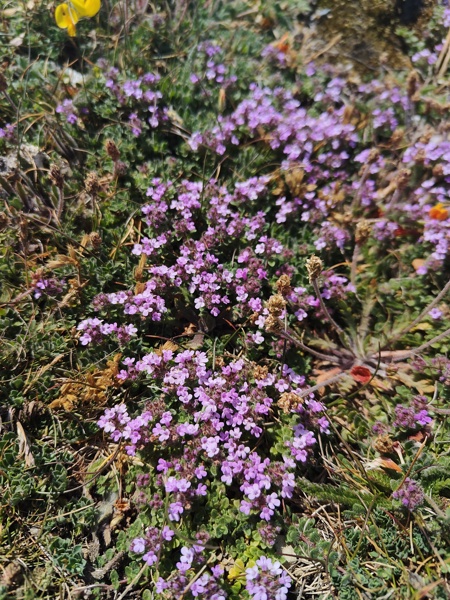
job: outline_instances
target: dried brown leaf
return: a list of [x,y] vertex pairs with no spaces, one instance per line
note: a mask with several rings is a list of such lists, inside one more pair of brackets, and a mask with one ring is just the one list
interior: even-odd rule
[[26,466],[31,467],[35,465],[35,460],[32,454],[26,433],[20,421],[17,421],[16,425],[18,438],[19,442],[19,450],[18,457],[24,456]]

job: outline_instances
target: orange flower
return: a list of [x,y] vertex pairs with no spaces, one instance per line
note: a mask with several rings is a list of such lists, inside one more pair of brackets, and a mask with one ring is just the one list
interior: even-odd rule
[[435,205],[435,206],[430,209],[429,214],[430,218],[438,220],[444,220],[448,218],[448,211],[441,202]]
[[280,39],[272,43],[272,46],[284,54],[288,53],[289,47],[289,37],[290,37],[288,33],[285,33]]

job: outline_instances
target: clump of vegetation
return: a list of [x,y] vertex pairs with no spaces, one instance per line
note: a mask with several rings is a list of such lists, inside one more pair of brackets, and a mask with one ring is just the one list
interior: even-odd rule
[[376,78],[329,54],[334,45],[317,46],[314,4],[226,2],[168,3],[116,2],[100,8],[96,2],[77,0],[53,8],[33,3],[1,9],[3,34],[8,43],[0,74],[1,293],[0,298],[2,403],[0,407],[1,565],[0,598],[286,599],[295,598],[447,598],[449,593],[450,481],[448,406],[450,312],[448,308],[450,149],[446,120],[449,10],[437,5],[422,39],[407,29],[398,30],[411,58],[410,69],[383,68]]

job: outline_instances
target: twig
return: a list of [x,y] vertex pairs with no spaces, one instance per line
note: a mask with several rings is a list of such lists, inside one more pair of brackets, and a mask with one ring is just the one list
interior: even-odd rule
[[314,291],[319,301],[322,310],[332,326],[336,331],[343,345],[347,347],[352,353],[353,356],[354,354],[351,349],[351,342],[348,337],[346,333],[336,322],[331,315],[322,297],[318,284],[317,279],[312,279],[311,282],[313,286]]
[[402,336],[409,332],[428,314],[431,309],[435,307],[438,303],[447,293],[450,289],[450,279],[442,290],[434,299],[409,325],[404,328],[386,343],[381,349],[382,351],[388,346],[399,340]]
[[100,473],[104,471],[116,458],[122,446],[119,444],[116,449],[113,453],[107,460],[104,465],[103,465],[93,474],[92,478],[77,486],[68,490],[63,491],[64,494],[71,493],[86,486],[96,479]]
[[279,332],[280,337],[287,339],[306,352],[318,358],[331,362],[338,364],[340,362],[338,358],[333,356],[321,353],[313,349],[306,345],[300,340],[298,336],[292,333],[287,330],[283,330]]
[[420,346],[407,351],[401,356],[394,358],[392,362],[398,362],[417,354],[426,349],[430,346],[444,339],[450,335],[450,328],[445,331],[439,335],[426,342]]
[[299,398],[303,398],[317,390],[328,385],[330,385],[334,383],[339,380],[347,374],[346,372],[342,372],[322,382],[321,383],[311,387],[304,391],[300,394],[298,394]]
[[147,567],[149,566],[145,563],[141,569],[131,582],[125,589],[121,595],[116,598],[116,600],[123,600],[128,594],[132,589],[134,586],[138,581]]

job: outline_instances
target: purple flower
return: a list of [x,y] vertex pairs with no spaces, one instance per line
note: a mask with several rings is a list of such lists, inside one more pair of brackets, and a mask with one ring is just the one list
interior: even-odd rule
[[135,538],[132,542],[130,547],[131,551],[137,553],[141,553],[145,552],[146,546],[146,542],[144,538]]
[[15,136],[15,127],[17,127],[13,124],[7,124],[2,128],[0,128],[0,139],[3,138],[7,140],[13,140]]
[[427,399],[422,396],[417,396],[413,398],[410,406],[406,406],[399,404],[395,407],[395,412],[396,418],[393,424],[394,426],[409,429],[416,429],[418,425],[423,427],[432,422],[432,419],[429,415],[427,409]]
[[425,496],[423,490],[417,482],[407,477],[400,488],[393,492],[392,497],[401,501],[402,505],[412,512],[423,503]]
[[78,118],[77,113],[77,109],[73,105],[73,101],[69,99],[65,99],[62,103],[58,104],[56,108],[56,113],[65,115],[66,119],[69,124],[73,124],[77,123]]
[[169,504],[168,511],[169,519],[172,521],[179,521],[181,515],[184,511],[183,505],[179,502],[173,502]]
[[37,299],[45,295],[53,297],[59,295],[63,291],[65,284],[65,280],[59,280],[53,277],[49,278],[45,278],[36,273],[33,279],[32,288],[34,291],[33,297]]
[[429,311],[429,314],[432,319],[436,320],[440,319],[443,315],[442,311],[439,309],[435,307]]
[[253,600],[286,600],[291,583],[290,577],[284,573],[278,560],[274,562],[270,559],[263,556],[256,561],[255,567],[246,568],[246,589]]

